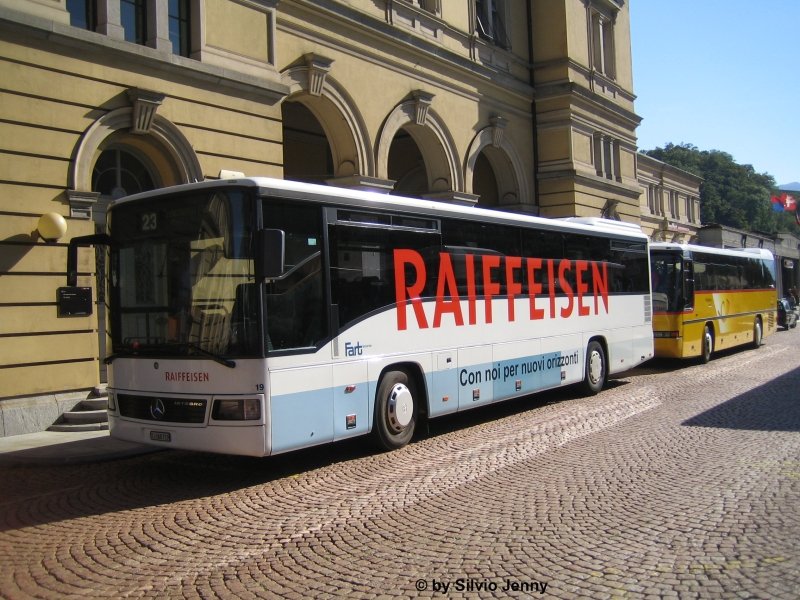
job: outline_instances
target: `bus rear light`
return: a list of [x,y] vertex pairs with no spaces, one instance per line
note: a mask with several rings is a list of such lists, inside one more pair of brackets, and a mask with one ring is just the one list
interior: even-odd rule
[[215,400],[213,406],[212,415],[212,419],[216,420],[225,421],[260,420],[261,416],[261,405],[259,399],[253,398],[249,399],[235,399]]
[[666,338],[675,339],[680,338],[679,331],[654,331],[654,338]]
[[107,409],[110,411],[116,411],[116,403],[115,394],[112,392],[108,392],[107,401]]

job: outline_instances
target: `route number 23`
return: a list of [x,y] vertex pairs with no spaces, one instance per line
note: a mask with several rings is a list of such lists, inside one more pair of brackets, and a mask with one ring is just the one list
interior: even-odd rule
[[140,225],[141,231],[155,231],[157,228],[157,213],[153,212],[149,213],[142,213],[141,218]]

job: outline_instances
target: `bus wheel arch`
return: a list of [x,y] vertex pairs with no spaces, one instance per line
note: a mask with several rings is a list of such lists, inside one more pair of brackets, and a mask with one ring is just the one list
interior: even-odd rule
[[757,315],[754,321],[753,332],[753,347],[757,349],[763,344],[763,323],[761,315]]
[[589,340],[586,351],[584,374],[584,378],[582,384],[582,388],[586,395],[594,395],[600,392],[603,388],[608,378],[608,354],[607,347],[603,338],[596,337]]
[[703,364],[707,363],[711,360],[711,356],[714,351],[714,345],[715,337],[713,323],[706,323],[704,326],[701,342],[701,350],[700,359]]
[[417,365],[404,363],[387,366],[380,374],[374,400],[373,437],[378,446],[385,450],[396,450],[406,445],[411,441],[421,416],[427,412],[425,389],[421,372]]

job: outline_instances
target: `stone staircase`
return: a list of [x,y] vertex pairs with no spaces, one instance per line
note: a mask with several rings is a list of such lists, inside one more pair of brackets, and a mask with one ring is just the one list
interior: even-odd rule
[[72,432],[108,430],[107,403],[107,392],[104,384],[95,388],[86,399],[82,400],[70,410],[63,413],[55,423],[48,428],[49,431]]

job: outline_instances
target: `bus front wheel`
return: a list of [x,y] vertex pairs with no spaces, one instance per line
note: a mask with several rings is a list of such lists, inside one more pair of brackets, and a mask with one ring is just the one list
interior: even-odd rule
[[763,337],[762,324],[760,317],[757,317],[754,324],[753,337],[753,347],[758,348],[762,345],[763,341]]
[[413,436],[417,417],[416,392],[413,382],[405,371],[389,371],[382,378],[376,395],[373,432],[375,440],[380,447],[386,450],[392,450],[400,448],[408,444]]
[[714,341],[713,334],[709,326],[706,325],[703,332],[701,354],[700,358],[702,363],[704,364],[709,362],[713,351]]
[[597,341],[593,340],[587,345],[585,372],[583,384],[583,388],[587,395],[595,395],[601,391],[606,381],[607,373],[606,355],[602,345]]

